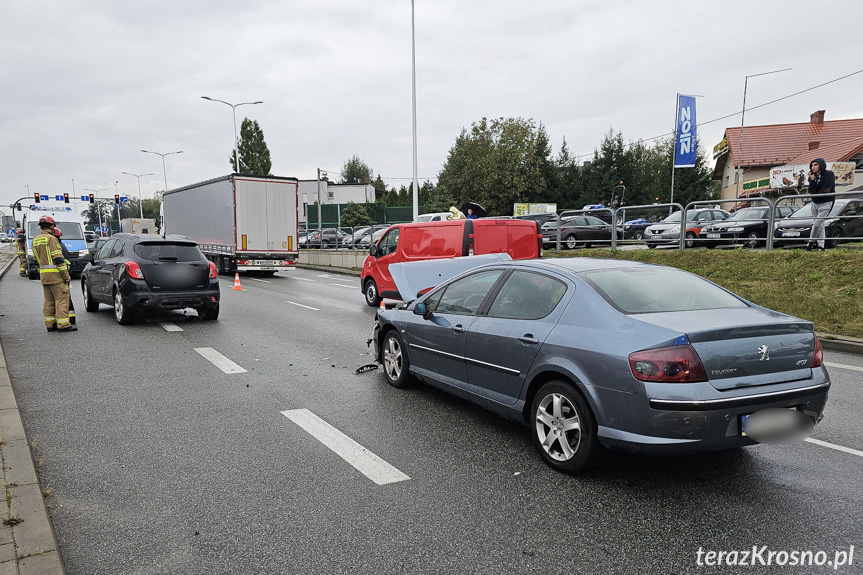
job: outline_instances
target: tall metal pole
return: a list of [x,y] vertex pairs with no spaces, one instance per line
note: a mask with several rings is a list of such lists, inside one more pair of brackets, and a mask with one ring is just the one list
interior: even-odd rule
[[[132,176],[137,178],[139,193],[139,198],[140,218],[143,219],[143,214],[142,199],[140,183],[140,177],[154,175],[153,173],[139,175],[126,172],[120,172],[123,174]],[[163,158],[163,168],[164,166],[164,156]],[[166,187],[167,189],[167,182]]]
[[[116,206],[117,215],[118,219],[118,227],[120,232],[122,233],[122,225],[120,213],[120,207],[119,202],[115,204]],[[115,199],[118,194],[118,181],[115,181]]]
[[104,237],[105,233],[102,228],[103,228],[103,223],[101,215],[101,207],[98,203],[99,199],[95,197],[98,192],[108,190],[106,189],[101,189],[97,190],[93,189],[83,189],[83,191],[89,191],[94,193],[94,201],[94,205],[96,209],[99,221],[100,236]]
[[740,189],[742,173],[741,174],[741,169],[743,146],[743,133],[745,113],[745,104],[748,85],[748,78],[777,73],[791,70],[794,68],[789,68],[787,69],[777,70],[763,73],[748,75],[745,78],[742,113],[741,114],[741,122],[739,143],[738,158],[736,173],[736,183],[735,200],[740,197]]
[[[674,204],[674,188],[675,168],[675,164],[677,140],[677,127],[679,111],[679,99],[680,93],[677,93],[675,100],[676,101],[675,108],[675,117],[673,133],[673,137],[671,161],[671,180],[670,203]],[[673,211],[673,206],[669,208]]]
[[318,217],[318,230],[322,230],[322,224],[321,220],[322,216],[321,201],[321,182],[320,167],[317,170],[317,195]]
[[237,107],[244,105],[251,105],[262,104],[262,101],[248,102],[234,104],[221,100],[212,98],[205,96],[200,97],[206,100],[218,102],[228,105],[232,108],[234,129],[234,161],[235,173],[239,173],[238,162],[238,140],[236,120],[236,115],[235,111]]
[[411,0],[411,6],[412,12],[411,16],[412,32],[412,115],[413,137],[413,218],[414,222],[418,217],[418,194],[417,157],[417,137],[416,114],[416,90],[415,37],[414,8],[414,0]]

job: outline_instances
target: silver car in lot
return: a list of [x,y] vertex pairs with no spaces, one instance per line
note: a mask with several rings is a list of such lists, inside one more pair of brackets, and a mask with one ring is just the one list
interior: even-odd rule
[[[768,422],[777,434],[763,442],[791,436],[820,421],[831,384],[811,322],[759,307],[700,277],[677,269],[634,262],[585,258],[496,262],[476,267],[447,280],[446,260],[396,265],[438,265],[439,273],[392,273],[401,293],[423,293],[409,304],[378,311],[373,335],[376,357],[389,384],[400,389],[419,379],[528,426],[535,446],[549,467],[574,474],[592,464],[602,448],[667,454],[728,449],[754,444],[753,433],[746,434],[747,424],[778,412],[789,417]],[[435,277],[446,279],[427,291]]]
[[[681,230],[681,212],[677,211],[657,223],[652,224],[645,230],[643,240],[648,247],[652,249],[659,245],[671,245],[679,243]],[[685,247],[690,248],[695,246],[697,237],[703,227],[712,223],[725,220],[730,216],[729,212],[716,208],[698,208],[686,210]]]

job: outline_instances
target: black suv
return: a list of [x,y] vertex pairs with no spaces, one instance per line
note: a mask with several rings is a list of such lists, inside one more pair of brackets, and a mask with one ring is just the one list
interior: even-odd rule
[[216,265],[207,260],[196,243],[182,236],[137,235],[121,233],[113,236],[101,246],[83,272],[81,281],[86,311],[97,312],[100,303],[112,305],[118,322],[123,325],[133,322],[140,313],[192,308],[205,320],[216,320],[219,315],[220,292]]

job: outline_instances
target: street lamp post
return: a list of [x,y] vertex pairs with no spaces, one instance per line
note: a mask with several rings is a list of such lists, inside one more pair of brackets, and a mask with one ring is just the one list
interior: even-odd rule
[[102,189],[82,189],[85,191],[93,192],[94,196],[94,205],[96,209],[99,220],[100,236],[104,237],[103,225],[101,215],[101,208],[98,203],[99,199],[95,198],[95,194],[100,193],[98,192],[107,190],[107,188]]
[[179,151],[165,153],[161,153],[142,149],[140,151],[145,153],[149,153],[161,156],[163,161],[163,170],[165,189],[164,191],[167,192],[167,180],[165,160],[165,156],[173,154],[181,154],[185,152]]
[[777,73],[792,70],[792,68],[777,70],[763,73],[748,75],[745,78],[742,113],[741,116],[741,122],[739,143],[738,158],[736,173],[736,184],[735,199],[739,198],[740,185],[741,181],[741,169],[743,145],[743,133],[745,113],[745,105],[748,83],[749,78]]
[[139,194],[139,198],[140,218],[143,219],[143,213],[142,200],[140,182],[140,177],[145,176],[150,176],[155,175],[151,173],[139,175],[126,172],[123,171],[122,174],[129,175],[137,178],[138,184]]
[[251,105],[262,104],[262,101],[246,102],[234,104],[221,100],[212,98],[205,96],[201,96],[201,98],[206,100],[223,103],[231,107],[232,108],[234,129],[234,147],[235,173],[239,173],[238,162],[238,144],[236,120],[236,107],[244,105]]
[[412,196],[413,216],[413,221],[416,221],[418,217],[418,192],[419,190],[417,172],[417,140],[416,117],[416,100],[415,45],[414,0],[411,0],[412,48],[412,120],[413,136],[412,140],[413,150],[413,192]]

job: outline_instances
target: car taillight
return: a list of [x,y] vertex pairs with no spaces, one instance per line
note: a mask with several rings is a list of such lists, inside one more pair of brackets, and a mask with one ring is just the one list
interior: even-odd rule
[[820,341],[817,336],[814,337],[815,343],[815,347],[811,364],[811,368],[822,366],[823,362],[823,349]]
[[136,262],[132,261],[124,262],[124,266],[127,273],[130,277],[138,279],[144,279],[144,275],[140,267]]
[[629,355],[629,361],[632,373],[636,379],[644,381],[674,383],[682,383],[707,381],[706,373],[702,363],[695,349],[690,344],[686,344],[635,352]]
[[216,266],[213,262],[209,262],[209,279],[215,279],[218,275]]

